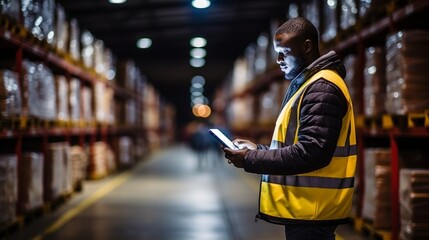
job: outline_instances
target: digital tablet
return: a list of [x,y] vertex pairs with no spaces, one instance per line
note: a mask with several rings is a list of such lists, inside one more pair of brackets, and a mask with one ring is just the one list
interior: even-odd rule
[[235,146],[232,141],[225,136],[219,129],[209,129],[209,133],[216,139],[225,147],[226,147],[237,150],[239,148]]

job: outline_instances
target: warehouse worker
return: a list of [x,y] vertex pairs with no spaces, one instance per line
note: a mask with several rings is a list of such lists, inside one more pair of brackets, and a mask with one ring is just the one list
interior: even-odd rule
[[286,79],[292,81],[285,95],[275,126],[270,146],[266,146],[242,139],[236,139],[232,142],[241,150],[224,149],[225,157],[236,167],[251,173],[262,174],[260,189],[259,212],[256,217],[272,223],[284,225],[287,240],[329,240],[334,240],[336,226],[348,222],[351,208],[356,160],[356,146],[355,125],[350,95],[343,79],[346,73],[344,65],[333,51],[321,56],[319,51],[318,33],[313,24],[304,18],[299,17],[288,20],[277,29],[273,39],[275,51],[278,53],[277,62]]

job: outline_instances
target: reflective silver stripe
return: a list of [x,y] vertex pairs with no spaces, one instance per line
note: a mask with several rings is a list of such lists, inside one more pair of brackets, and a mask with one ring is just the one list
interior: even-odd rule
[[296,176],[292,175],[288,176],[272,175],[262,175],[262,181],[287,186],[303,187],[324,188],[335,189],[354,188],[354,177],[342,178],[315,177],[309,176]]
[[276,140],[272,140],[270,145],[270,149],[279,149],[285,147],[286,145],[282,142]]
[[353,146],[347,146],[341,147],[337,146],[333,156],[336,157],[347,157],[352,155],[356,155],[357,153],[357,146],[355,145],[351,145]]

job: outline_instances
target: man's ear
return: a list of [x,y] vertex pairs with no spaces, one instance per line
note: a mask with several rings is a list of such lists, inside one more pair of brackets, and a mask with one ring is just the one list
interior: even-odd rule
[[311,40],[307,39],[307,41],[306,39],[303,45],[305,55],[306,54],[308,54],[312,51],[313,47],[313,42],[312,44]]

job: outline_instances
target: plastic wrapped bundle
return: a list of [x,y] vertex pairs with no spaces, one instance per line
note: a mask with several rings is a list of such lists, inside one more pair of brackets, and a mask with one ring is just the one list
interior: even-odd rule
[[87,174],[86,174],[88,163],[88,157],[83,148],[79,146],[72,146],[70,149],[70,157],[72,172],[72,184],[75,188],[81,185],[83,180],[86,179]]
[[28,115],[34,117],[45,120],[54,120],[56,117],[56,99],[55,90],[54,77],[50,69],[49,69],[44,65],[40,63],[36,63],[25,60],[23,62],[24,76],[27,83],[27,87],[28,97],[24,105],[27,107]]
[[390,179],[390,160],[391,158],[389,149],[377,148],[369,148],[364,151],[365,170],[364,168],[365,176],[363,176],[365,180],[364,191],[364,203],[362,213],[363,218],[374,223],[374,227],[386,229],[391,227],[391,220]]
[[323,4],[323,10],[325,22],[324,31],[321,38],[325,42],[329,41],[335,38],[337,34],[337,29],[338,23],[336,20],[336,8],[338,3],[337,0],[330,0]]
[[370,116],[375,116],[383,114],[385,111],[384,105],[385,97],[385,53],[384,48],[380,47],[371,47],[366,49],[366,62],[364,72],[364,111],[365,115]]
[[89,150],[90,152],[90,156],[88,164],[88,174],[90,178],[95,179],[96,179],[104,177],[108,174],[108,171],[107,156],[109,149],[108,145],[104,142],[99,141],[101,142],[96,142],[91,146]]
[[69,23],[69,29],[70,27],[69,35],[70,33],[69,38],[68,49],[71,56],[74,60],[79,61],[80,61],[81,56],[80,53],[80,30],[78,25],[78,21],[75,19],[71,19]]
[[355,0],[343,0],[341,4],[341,18],[340,25],[341,29],[347,29],[350,27],[355,25],[356,23],[356,18],[358,10],[356,5]]
[[44,200],[47,202],[53,201],[57,199],[65,194],[69,193],[73,190],[72,183],[72,169],[71,162],[69,154],[69,146],[67,142],[58,142],[49,144],[47,157],[45,161],[44,174]]
[[400,233],[401,239],[407,240],[422,239],[429,239],[429,173],[429,169],[400,169],[400,203],[401,225],[401,229]]
[[344,64],[347,70],[347,73],[345,78],[344,79],[348,88],[353,103],[353,107],[355,114],[362,114],[361,109],[362,109],[361,105],[362,99],[360,92],[361,86],[361,82],[358,78],[356,69],[358,69],[358,63],[357,58],[355,55],[349,54],[351,55],[346,56],[344,60]]
[[120,137],[115,143],[115,151],[117,155],[118,168],[119,167],[128,167],[133,165],[134,164],[134,160],[133,149],[134,147],[132,139],[129,137],[127,137],[123,136],[125,137]]
[[15,222],[16,218],[16,206],[18,195],[17,163],[17,159],[16,155],[0,155],[0,231],[6,228]]
[[[104,123],[111,123],[109,120],[110,116],[110,112],[113,106],[113,98],[114,94],[112,88],[108,88],[105,84],[101,82],[98,82],[94,84],[94,89],[95,111],[95,118],[97,122]],[[123,116],[125,117],[127,113],[124,113]]]
[[94,38],[92,34],[87,30],[83,30],[81,36],[81,45],[82,51],[81,53],[82,59],[84,66],[91,69],[94,68]]
[[69,95],[70,115],[70,120],[76,122],[81,120],[81,106],[80,108],[81,102],[81,93],[80,89],[81,84],[79,80],[80,79],[73,78],[70,80],[69,87]]
[[427,67],[429,64],[429,60],[427,57],[429,54],[429,31],[418,30],[410,31],[401,31],[389,36],[386,43],[386,58],[387,62],[386,73],[386,101],[385,103],[387,112],[393,114],[405,114],[411,112],[422,112],[429,109],[429,84],[427,84]]
[[89,87],[85,86],[83,88],[82,86],[81,93],[82,119],[87,122],[91,122],[93,119],[92,99],[92,91]]
[[0,0],[0,14],[3,15],[7,16],[12,19],[16,21],[18,21],[19,17],[19,1],[15,0]]
[[1,117],[13,117],[20,116],[22,112],[22,105],[21,93],[19,84],[18,79],[18,74],[8,70],[0,70],[0,109]]
[[36,37],[40,40],[45,39],[49,43],[53,43],[54,39],[54,23],[55,1],[53,0],[27,0],[21,1],[22,5],[21,8],[24,21],[24,26]]
[[20,213],[23,213],[42,207],[43,203],[43,178],[44,158],[42,153],[32,152],[27,152],[23,154],[22,169],[19,181],[19,188],[21,193],[18,205],[19,207]]
[[57,120],[65,121],[69,120],[69,113],[68,104],[69,106],[68,97],[68,93],[69,95],[68,89],[69,89],[66,77],[62,75],[56,75],[55,78],[56,101],[57,110],[56,117],[57,115]]
[[55,36],[55,44],[56,48],[62,52],[66,52],[67,50],[67,46],[68,32],[69,26],[67,22],[66,23],[66,18],[64,9],[61,5],[57,4],[56,7]]

